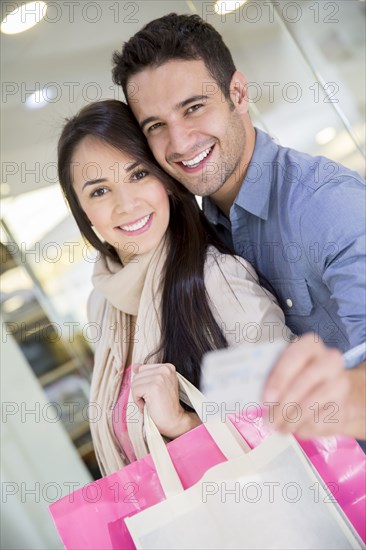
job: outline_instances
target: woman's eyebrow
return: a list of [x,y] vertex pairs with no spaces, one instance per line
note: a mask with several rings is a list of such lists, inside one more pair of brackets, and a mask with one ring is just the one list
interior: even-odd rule
[[[88,186],[107,182],[107,178],[95,178],[97,179],[92,179],[85,182],[82,187],[83,192],[84,188]],[[130,172],[140,165],[140,163],[135,161],[134,162],[124,165],[124,169],[128,172]]]
[[98,178],[96,179],[88,180],[88,181],[84,183],[82,187],[82,192],[86,186],[92,185],[100,183],[103,183],[107,181],[106,178]]
[[128,172],[130,172],[139,166],[140,166],[140,163],[138,161],[134,161],[134,162],[127,164],[124,165],[124,169]]

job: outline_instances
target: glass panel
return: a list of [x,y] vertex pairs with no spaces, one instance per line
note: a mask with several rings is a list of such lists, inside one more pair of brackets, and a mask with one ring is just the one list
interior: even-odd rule
[[330,2],[305,1],[297,2],[269,1],[261,2],[252,0],[243,4],[236,2],[238,10],[219,16],[214,11],[215,2],[194,1],[195,11],[220,32],[233,55],[237,68],[245,74],[248,82],[247,88],[251,106],[251,115],[255,124],[278,138],[281,144],[315,155],[324,155],[364,174],[365,122],[365,34],[364,25],[365,3],[357,0]]

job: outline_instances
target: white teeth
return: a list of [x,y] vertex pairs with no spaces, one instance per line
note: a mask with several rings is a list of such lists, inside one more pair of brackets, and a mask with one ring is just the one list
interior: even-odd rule
[[196,157],[188,161],[182,161],[182,163],[184,166],[193,167],[199,164],[203,159],[207,157],[207,155],[211,152],[212,148],[211,146],[210,148],[209,148],[201,153]]
[[137,222],[133,224],[124,226],[120,226],[120,228],[126,231],[135,231],[145,226],[149,220],[151,215],[152,214],[149,214]]

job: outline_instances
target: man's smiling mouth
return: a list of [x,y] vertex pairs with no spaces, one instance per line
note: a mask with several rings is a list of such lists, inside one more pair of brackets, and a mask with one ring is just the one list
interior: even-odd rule
[[181,161],[181,165],[182,164],[186,167],[190,168],[194,168],[198,166],[211,152],[214,146],[211,146],[202,152],[192,159],[184,161]]

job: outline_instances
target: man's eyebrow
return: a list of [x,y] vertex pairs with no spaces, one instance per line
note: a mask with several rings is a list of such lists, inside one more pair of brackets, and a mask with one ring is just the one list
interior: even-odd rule
[[[204,95],[197,95],[188,98],[182,101],[175,105],[173,111],[177,111],[183,108],[192,103],[197,102],[204,102],[208,100],[210,96]],[[160,120],[158,116],[150,116],[145,119],[140,123],[140,127],[142,131],[143,131],[146,125],[152,122],[158,121]]]
[[205,95],[197,95],[189,98],[178,103],[174,108],[174,110],[178,110],[185,107],[189,104],[196,102],[204,102],[208,100],[209,98],[209,96]]

